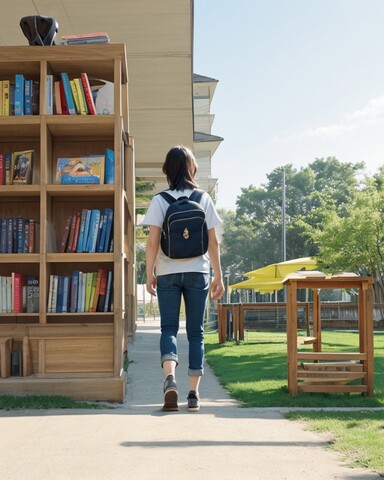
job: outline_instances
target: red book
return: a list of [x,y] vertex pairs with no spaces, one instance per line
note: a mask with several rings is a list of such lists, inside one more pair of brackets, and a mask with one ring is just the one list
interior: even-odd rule
[[72,214],[70,214],[67,218],[67,219],[64,225],[64,228],[62,236],[60,243],[58,247],[58,252],[63,254],[66,250],[68,242],[70,228],[72,220]]
[[61,96],[60,81],[56,81],[55,83],[54,81],[54,89],[55,109],[55,113],[60,115],[62,113]]
[[78,211],[76,214],[76,219],[75,223],[73,239],[71,249],[72,252],[76,252],[77,250],[77,245],[79,233],[81,216],[81,211]]
[[108,277],[108,273],[106,269],[100,269],[101,271],[100,287],[99,291],[98,300],[97,304],[96,311],[101,312],[105,311],[104,310],[105,301],[107,284]]
[[81,79],[87,104],[89,113],[92,115],[96,115],[96,109],[93,98],[92,93],[89,82],[88,77],[86,73],[81,73]]
[[68,241],[66,249],[66,253],[72,253],[72,248],[73,240],[75,232],[76,223],[77,215],[75,211],[71,216],[71,222],[70,226],[69,233]]
[[60,97],[62,114],[69,114],[69,112],[65,97],[64,89],[62,81],[60,79],[59,83],[60,91]]
[[11,277],[12,286],[13,306],[13,313],[23,313],[23,287],[26,287],[26,280],[25,276],[21,274],[16,272],[12,272]]

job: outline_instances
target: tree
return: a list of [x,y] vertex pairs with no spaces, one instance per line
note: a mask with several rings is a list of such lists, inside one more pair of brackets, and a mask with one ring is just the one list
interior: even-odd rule
[[374,277],[376,302],[383,303],[384,295],[383,275],[384,269],[384,188],[377,189],[378,183],[370,182],[366,189],[355,194],[353,202],[346,206],[343,217],[335,210],[328,212],[325,216],[321,227],[311,232],[313,240],[319,247],[319,253],[318,258],[320,267],[325,271],[350,271],[360,274]]
[[267,182],[258,188],[253,185],[241,189],[241,194],[237,199],[236,212],[226,216],[224,224],[223,263],[233,272],[243,272],[282,260],[282,193],[283,171],[285,171],[286,189],[286,250],[288,259],[316,255],[318,247],[314,242],[310,232],[322,224],[326,212],[335,209],[342,213],[344,208],[350,202],[359,186],[358,176],[364,166],[362,163],[343,163],[332,157],[325,159],[317,159],[306,167],[298,170],[289,165],[277,168],[267,175]]

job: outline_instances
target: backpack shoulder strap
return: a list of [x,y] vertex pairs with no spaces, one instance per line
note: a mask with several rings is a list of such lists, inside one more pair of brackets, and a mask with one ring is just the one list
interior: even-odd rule
[[200,201],[204,193],[204,191],[203,190],[195,189],[190,196],[189,199],[198,203],[200,203]]
[[168,193],[164,191],[160,192],[157,194],[161,196],[170,204],[174,203],[176,200],[173,196]]

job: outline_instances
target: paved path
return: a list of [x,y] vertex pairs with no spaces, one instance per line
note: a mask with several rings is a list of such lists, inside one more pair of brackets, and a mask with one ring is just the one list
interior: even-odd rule
[[186,339],[184,330],[178,337],[181,353],[177,379],[182,403],[180,412],[162,413],[162,382],[158,348],[159,336],[157,322],[139,324],[134,343],[130,348],[130,361],[126,403],[112,410],[60,410],[5,412],[0,410],[0,480],[65,480],[170,480],[286,480],[379,479],[377,474],[345,467],[340,456],[326,449],[327,438],[306,430],[301,423],[285,420],[282,409],[245,409],[229,398],[208,367],[201,386],[202,408],[198,413],[187,412],[185,398],[187,391]]

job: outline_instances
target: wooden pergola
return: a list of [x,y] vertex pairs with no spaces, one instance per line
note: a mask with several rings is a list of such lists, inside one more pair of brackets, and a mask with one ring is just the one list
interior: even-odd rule
[[[301,392],[321,392],[336,393],[359,392],[365,395],[374,396],[373,335],[373,279],[369,277],[350,276],[346,275],[323,277],[296,275],[291,275],[283,282],[287,289],[287,344],[288,386],[289,392],[294,396]],[[352,352],[322,352],[321,331],[321,305],[319,293],[321,289],[356,289],[358,293],[358,324],[359,342],[358,351]],[[297,290],[303,288],[313,290],[313,336],[302,338],[297,335],[298,309]],[[299,344],[312,344],[313,352],[299,351]],[[358,380],[358,382],[349,383]]]

